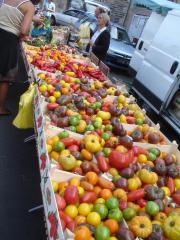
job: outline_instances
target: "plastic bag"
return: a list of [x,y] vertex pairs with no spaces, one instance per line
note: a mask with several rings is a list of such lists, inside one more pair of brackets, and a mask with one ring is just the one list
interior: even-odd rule
[[33,84],[31,84],[26,92],[23,93],[20,98],[19,106],[19,110],[17,115],[13,122],[13,125],[18,128],[23,129],[32,128],[34,127],[33,118],[33,99],[35,91],[35,85]]
[[83,23],[85,24],[81,24],[79,30],[80,28],[79,33],[79,37],[80,39],[87,38],[85,39],[90,39],[90,30],[89,23]]

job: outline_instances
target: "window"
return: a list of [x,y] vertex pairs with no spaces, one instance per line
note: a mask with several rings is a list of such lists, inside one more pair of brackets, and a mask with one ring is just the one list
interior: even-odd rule
[[65,14],[73,17],[77,17],[77,11],[75,10],[68,10],[63,13]]
[[130,40],[126,31],[125,30],[115,26],[111,26],[111,38],[112,38],[116,40],[122,41],[127,43],[130,44]]

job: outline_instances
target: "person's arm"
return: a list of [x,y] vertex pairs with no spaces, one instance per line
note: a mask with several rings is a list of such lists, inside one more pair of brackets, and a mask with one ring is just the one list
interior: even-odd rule
[[110,33],[107,31],[103,33],[97,38],[99,38],[100,36],[101,40],[100,42],[99,40],[99,44],[96,44],[96,43],[98,39],[97,39],[92,47],[92,51],[98,53],[108,52],[106,51],[108,50],[110,43]]
[[21,35],[28,35],[30,30],[31,25],[35,11],[35,8],[33,4],[29,2],[28,2],[24,4],[23,4],[20,10],[23,12],[24,16],[24,17],[21,27]]

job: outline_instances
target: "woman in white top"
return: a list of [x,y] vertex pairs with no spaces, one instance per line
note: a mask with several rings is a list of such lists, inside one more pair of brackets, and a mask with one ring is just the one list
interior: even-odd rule
[[0,9],[0,117],[5,116],[10,114],[10,111],[5,108],[5,101],[8,93],[9,83],[13,82],[17,73],[18,51],[19,41],[20,37],[28,35],[34,14],[35,11],[34,4],[36,4],[40,1],[20,0],[3,0]]

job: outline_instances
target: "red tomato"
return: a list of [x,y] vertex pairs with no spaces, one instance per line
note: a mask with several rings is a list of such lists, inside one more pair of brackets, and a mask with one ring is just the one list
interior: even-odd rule
[[66,203],[64,198],[59,195],[60,194],[55,193],[56,202],[58,207],[58,210],[62,210],[66,207]]
[[64,198],[67,204],[76,204],[78,202],[79,198],[78,190],[76,186],[72,185],[69,185],[66,189],[64,193]]

